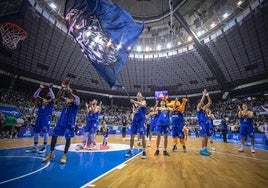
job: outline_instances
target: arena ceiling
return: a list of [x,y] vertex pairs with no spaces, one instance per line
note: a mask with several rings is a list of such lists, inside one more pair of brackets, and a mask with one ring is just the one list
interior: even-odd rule
[[[211,90],[229,91],[242,84],[267,79],[268,49],[268,35],[267,14],[263,13],[268,10],[264,1],[210,0],[172,0],[172,9],[179,12],[186,22],[189,28],[193,32],[208,54],[214,58],[212,62],[207,62],[190,34],[185,29],[177,19],[170,15],[169,0],[112,0],[131,13],[137,22],[145,21],[145,29],[135,47],[128,60],[127,65],[118,78],[124,87],[131,93],[142,91],[151,96],[155,90],[167,89],[174,94],[186,94],[199,92],[204,88]],[[16,75],[27,80],[36,80],[46,82],[53,82],[58,84],[68,76],[77,88],[84,90],[112,94],[123,94],[123,91],[111,91],[108,85],[99,77],[78,46],[67,33],[63,20],[64,0],[30,0],[31,7],[26,10],[22,10],[20,5],[14,0],[0,2],[0,21],[12,21],[22,26],[28,32],[29,36],[26,40],[20,42],[17,49],[13,51],[7,50],[2,47],[0,52],[1,69],[2,73]],[[19,9],[20,15],[14,16]],[[53,2],[55,8],[51,7]]]

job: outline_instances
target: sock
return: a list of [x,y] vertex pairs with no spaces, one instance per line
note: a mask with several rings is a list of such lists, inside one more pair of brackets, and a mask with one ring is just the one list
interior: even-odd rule
[[38,143],[39,135],[39,133],[34,133],[34,147],[37,147]]
[[51,144],[51,148],[50,149],[51,153],[54,151],[56,143],[57,143],[57,136],[52,136]]
[[67,154],[68,151],[71,143],[71,139],[69,138],[67,139],[66,140],[65,149],[64,150],[64,154]]
[[49,134],[48,133],[44,133],[44,144],[48,142],[49,136]]

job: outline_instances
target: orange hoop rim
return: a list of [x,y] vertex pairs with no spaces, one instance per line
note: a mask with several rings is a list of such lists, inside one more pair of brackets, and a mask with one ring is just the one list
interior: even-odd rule
[[14,23],[10,22],[4,22],[0,23],[0,30],[5,33],[5,31],[9,31],[5,29],[3,29],[4,24],[5,25],[11,26],[23,32],[23,36],[25,36],[22,38],[27,38],[28,36],[28,34],[25,30],[25,29],[18,25]]

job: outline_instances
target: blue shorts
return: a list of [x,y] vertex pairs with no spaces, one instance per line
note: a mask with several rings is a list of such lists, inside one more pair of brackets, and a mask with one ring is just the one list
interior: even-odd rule
[[53,136],[65,136],[66,139],[71,138],[73,138],[75,134],[75,125],[66,125],[60,124],[58,123],[55,127],[54,129]]
[[87,122],[85,127],[84,128],[84,132],[91,134],[93,134],[97,131],[98,127],[98,122],[94,121],[90,122]]
[[35,124],[33,128],[33,132],[36,133],[48,133],[50,128],[50,124],[51,118],[50,116],[38,116],[35,122]]
[[173,138],[177,137],[181,139],[184,139],[185,137],[183,129],[183,126],[173,126],[172,129],[172,136]]
[[160,125],[156,126],[156,132],[158,135],[161,134],[159,135],[168,134],[169,130],[169,125]]
[[205,122],[201,122],[199,123],[200,129],[200,136],[202,137],[209,136],[207,137],[211,136],[209,129],[209,124],[208,124]]
[[139,136],[144,136],[146,134],[145,121],[144,119],[138,119],[138,120],[134,118],[131,125],[130,132],[131,134],[135,134],[139,133],[141,135]]
[[254,138],[254,130],[252,125],[250,125],[244,124],[240,125],[240,137],[247,138],[248,135],[249,137],[250,138]]
[[151,124],[150,127],[150,132],[155,132],[156,126]]

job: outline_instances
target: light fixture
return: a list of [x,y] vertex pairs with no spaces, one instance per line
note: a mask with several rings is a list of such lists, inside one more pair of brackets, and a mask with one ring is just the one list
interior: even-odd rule
[[223,14],[222,18],[223,16],[223,20],[224,19],[228,17],[229,15],[230,14],[226,13],[224,14]]
[[48,5],[53,9],[56,9],[57,7],[53,2]]
[[210,27],[212,28],[216,26],[217,25],[213,22],[214,23],[211,23]]
[[178,41],[177,45],[181,45],[181,43],[182,42]]
[[198,31],[197,34],[198,37],[202,35],[203,33],[204,35],[204,31],[202,30],[203,31]]
[[146,51],[150,51],[152,49],[148,46],[146,46],[145,49]]
[[187,39],[187,41],[191,41],[192,39],[192,37],[190,35]]
[[118,44],[116,48],[118,51],[121,47],[122,49],[122,45],[120,44],[119,45]]
[[131,50],[131,46],[130,47],[129,45],[128,50]]
[[161,48],[161,45],[157,45],[156,49],[159,50],[161,50],[162,46]]
[[171,44],[169,42],[167,45],[167,48],[171,48]]
[[243,2],[244,1],[239,1],[237,4],[237,6],[240,6]]
[[142,51],[142,47],[141,46],[137,46],[137,51],[140,52]]

